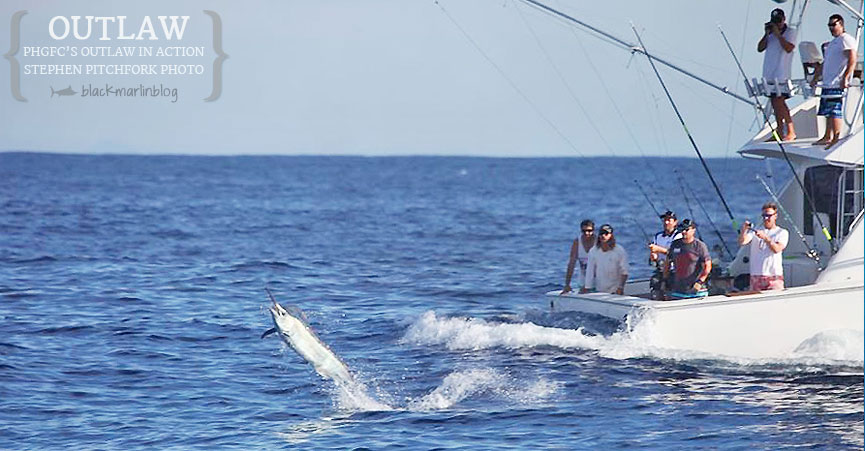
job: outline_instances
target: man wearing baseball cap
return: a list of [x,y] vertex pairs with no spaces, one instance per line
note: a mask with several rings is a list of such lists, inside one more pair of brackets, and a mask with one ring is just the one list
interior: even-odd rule
[[655,235],[652,243],[648,245],[650,252],[650,261],[654,262],[657,261],[662,266],[669,248],[673,241],[682,237],[681,233],[676,230],[677,222],[676,214],[672,210],[668,210],[658,217],[663,221],[663,230]]
[[793,122],[785,99],[791,97],[786,83],[791,79],[791,67],[793,52],[797,38],[797,29],[787,26],[785,14],[782,9],[776,8],[771,12],[770,21],[764,24],[764,34],[757,46],[758,52],[765,52],[763,66],[763,76],[777,123],[776,131],[784,141],[791,141],[796,139],[796,135]]
[[662,231],[656,234],[652,242],[647,245],[650,251],[649,259],[651,263],[655,265],[655,270],[650,279],[650,289],[652,298],[658,300],[663,299],[663,286],[665,279],[662,273],[668,250],[673,241],[682,238],[681,232],[677,231],[677,218],[675,212],[668,210],[659,216],[663,223],[663,227]]
[[622,246],[616,244],[612,226],[605,224],[600,227],[597,244],[589,251],[585,285],[581,291],[582,294],[591,291],[605,292],[622,295],[628,276],[628,260],[627,255]]
[[679,227],[684,237],[673,242],[668,250],[667,258],[665,262],[664,271],[665,278],[669,277],[671,268],[674,267],[672,282],[670,288],[670,299],[677,299],[703,297],[708,294],[707,280],[712,268],[712,261],[707,246],[700,240],[696,238],[696,230],[697,224],[689,219],[684,219]]

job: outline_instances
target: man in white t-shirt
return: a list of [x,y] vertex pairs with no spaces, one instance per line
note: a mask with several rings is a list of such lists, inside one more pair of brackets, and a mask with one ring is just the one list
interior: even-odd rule
[[758,52],[765,52],[763,66],[763,77],[770,91],[769,95],[777,123],[776,131],[781,135],[784,141],[791,141],[796,139],[795,129],[786,100],[791,95],[787,90],[787,82],[791,77],[791,70],[792,58],[797,36],[797,29],[787,26],[784,10],[777,8],[772,11],[769,22],[765,23],[765,31],[757,47]]
[[627,255],[621,245],[617,245],[613,232],[613,228],[608,224],[604,224],[599,228],[598,243],[589,251],[585,285],[579,292],[583,293],[594,291],[611,293],[621,295],[628,278],[628,260]]
[[789,237],[788,231],[776,225],[778,206],[773,202],[768,202],[762,206],[763,225],[755,230],[751,230],[751,224],[746,221],[742,226],[737,242],[742,246],[750,243],[750,289],[755,291],[774,290],[784,289],[782,254],[787,245]]
[[828,27],[834,39],[824,46],[824,60],[822,72],[823,85],[818,114],[826,117],[826,126],[824,136],[813,145],[825,145],[828,150],[838,141],[842,127],[843,107],[843,97],[844,91],[848,86],[856,61],[856,54],[857,42],[854,38],[845,32],[843,16],[836,14],[829,17]]

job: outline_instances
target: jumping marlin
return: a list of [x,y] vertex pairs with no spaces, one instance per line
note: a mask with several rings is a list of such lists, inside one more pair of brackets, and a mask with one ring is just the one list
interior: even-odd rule
[[77,92],[73,90],[72,91],[71,84],[70,86],[64,89],[55,91],[53,87],[49,87],[51,88],[51,96],[52,98],[55,94],[59,96],[71,96],[77,94]]
[[266,290],[273,304],[269,309],[272,316],[275,327],[268,330],[262,334],[261,338],[277,332],[283,341],[314,367],[315,371],[324,378],[333,380],[339,385],[345,385],[355,382],[346,365],[314,332],[307,323],[305,316],[301,310],[294,306],[282,307],[275,299],[270,290]]

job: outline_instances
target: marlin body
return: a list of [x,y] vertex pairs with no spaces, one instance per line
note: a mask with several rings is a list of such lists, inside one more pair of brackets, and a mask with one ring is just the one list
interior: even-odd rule
[[305,316],[299,308],[292,306],[285,308],[278,303],[268,289],[267,291],[273,303],[269,308],[275,327],[263,333],[262,338],[278,332],[283,341],[314,367],[315,371],[324,378],[333,380],[339,385],[352,384],[354,380],[346,365],[314,332],[305,320]]

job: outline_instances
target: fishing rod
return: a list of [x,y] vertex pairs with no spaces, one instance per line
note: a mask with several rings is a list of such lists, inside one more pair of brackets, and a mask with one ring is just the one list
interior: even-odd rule
[[[812,197],[806,189],[788,155],[776,128],[773,126],[765,109],[759,100],[755,91],[751,89],[751,94],[756,99],[754,103],[762,114],[763,118],[770,128],[772,135],[780,150],[805,198],[808,202],[811,208],[812,216],[817,219],[823,233],[830,245],[833,253],[837,250],[835,241],[827,228],[818,214],[816,214],[817,210],[816,205]],[[719,30],[741,74],[747,82],[747,76],[738,58],[732,48],[722,28],[718,25]]]
[[750,99],[739,95],[731,91],[728,87],[720,86],[698,76],[648,52],[642,45],[638,47],[611,34],[597,28],[587,23],[539,2],[535,0],[520,0],[523,2],[540,10],[545,13],[555,16],[578,25],[594,33],[599,37],[632,53],[641,53],[651,60],[653,60],[689,77],[700,82],[736,99],[751,105],[752,103]]
[[660,217],[661,215],[656,207],[639,182],[635,179],[634,178],[634,182],[646,200],[654,211],[656,215]]
[[[691,206],[688,196],[685,190],[684,183],[681,176],[679,176],[677,171],[673,171],[677,173],[677,177],[680,187],[681,192],[687,208],[689,212],[690,217],[694,222],[696,219],[696,217]],[[701,233],[699,229],[697,229],[697,238],[703,241]]]
[[[692,186],[688,185],[691,192],[692,196],[706,217],[713,229],[713,231],[721,242],[724,248],[727,253],[731,258],[735,258],[735,256],[730,250],[719,229],[714,222],[709,214],[707,210],[702,203],[698,198]],[[678,170],[673,171],[678,175]],[[683,180],[680,176],[680,182]]]
[[[738,229],[738,225],[710,170],[687,126],[661,76],[654,62],[654,58],[648,58],[649,62],[677,116],[681,125],[696,153],[713,186],[719,197],[731,221],[734,230]],[[645,45],[635,27],[632,23],[632,28],[642,48],[645,49]]]
[[[628,216],[628,219],[632,221],[636,225],[643,235],[645,240],[647,244],[652,244],[653,242],[645,228],[632,216]],[[654,265],[657,269],[658,261],[653,261],[649,257],[649,265]]]
[[639,228],[643,235],[647,243],[651,243],[652,241],[649,235],[643,226],[633,217],[629,216],[628,219],[630,219]]
[[531,108],[535,113],[540,118],[573,150],[582,157],[586,157],[573,142],[552,122],[528,96],[504,71],[480,46],[471,36],[438,0],[433,1],[441,10],[444,14],[466,39],[499,74],[510,86]]
[[802,241],[808,251],[807,251],[806,255],[812,259],[818,267],[818,270],[822,270],[820,263],[820,258],[819,254],[808,242],[804,234],[799,229],[791,216],[773,191],[763,179],[758,175],[756,177],[778,206],[784,217],[792,227]]
[[[685,191],[684,184],[681,177],[677,177],[682,195],[689,213],[689,217],[694,221],[696,220],[694,213],[687,195]],[[703,241],[701,233],[699,229],[696,230],[697,238]]]

